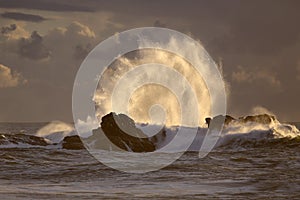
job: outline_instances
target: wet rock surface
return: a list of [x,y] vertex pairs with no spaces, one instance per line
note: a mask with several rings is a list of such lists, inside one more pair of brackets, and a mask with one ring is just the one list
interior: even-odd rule
[[110,113],[102,118],[101,127],[102,130],[108,139],[115,145],[123,150],[127,151],[140,152],[152,152],[156,150],[155,142],[157,141],[157,136],[163,134],[165,135],[165,131],[161,130],[157,135],[150,137],[146,135],[139,129],[135,126],[135,122],[127,116],[123,114]]
[[251,122],[263,124],[269,124],[276,119],[275,118],[275,117],[271,115],[265,114],[259,114],[261,115],[257,115],[242,117],[236,119],[229,115],[224,115],[226,116],[220,115],[216,116],[212,118],[206,118],[205,120],[209,127],[212,122],[212,121],[222,123],[224,123],[225,126],[233,122],[246,123]]
[[85,148],[79,136],[75,135],[73,136],[67,136],[63,139],[62,144],[62,148],[65,149],[76,150],[85,149]]
[[50,144],[44,139],[44,138],[36,136],[23,134],[1,134],[0,137],[0,145],[18,144],[26,144],[31,145],[46,146]]

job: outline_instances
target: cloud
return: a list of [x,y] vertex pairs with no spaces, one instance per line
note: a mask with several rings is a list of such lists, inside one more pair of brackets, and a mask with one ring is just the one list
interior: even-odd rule
[[27,14],[19,12],[4,12],[6,13],[2,13],[1,16],[3,18],[11,19],[21,21],[26,21],[38,23],[36,22],[42,22],[46,20],[47,20],[47,19],[39,15]]
[[0,88],[4,88],[15,87],[22,84],[25,84],[27,81],[23,79],[22,75],[20,73],[14,72],[8,67],[4,65],[0,64]]
[[36,60],[45,59],[51,56],[51,51],[44,45],[43,41],[43,37],[36,32],[38,31],[33,31],[30,37],[31,38],[21,38],[21,40],[19,42],[19,52],[21,56],[26,57],[30,59]]
[[95,33],[87,26],[80,23],[80,22],[75,21],[73,22],[69,25],[67,29],[67,33],[75,33],[82,36],[93,38],[95,38]]
[[84,39],[94,39],[96,36],[95,32],[87,26],[79,22],[75,21],[74,20],[71,24],[65,27],[58,27],[49,31],[45,36],[45,39],[52,42],[57,41],[55,42],[59,45],[58,41],[61,40],[60,42],[66,43],[66,42],[70,43],[72,42],[73,43],[77,41],[79,43]]
[[270,71],[265,70],[261,70],[251,71],[238,65],[237,70],[232,72],[232,80],[238,83],[242,83],[244,82],[249,83],[253,83],[258,81],[267,83],[271,86],[276,87],[280,87],[281,85],[281,83],[277,78],[275,74],[270,72]]
[[3,34],[7,34],[11,32],[16,30],[17,27],[16,24],[12,24],[8,26],[1,27],[1,33]]
[[27,0],[26,2],[21,0],[8,0],[10,1],[4,0],[0,0],[0,4],[2,8],[11,8],[32,9],[40,10],[55,11],[62,11],[60,12],[68,11],[72,12],[73,11],[79,11],[90,12],[95,10],[90,6],[88,7],[85,5],[89,5],[89,3],[78,3],[78,1],[74,1],[70,2],[68,1],[54,0],[49,1],[31,0]]
[[237,82],[252,82],[253,80],[253,74],[248,72],[246,72],[246,70],[239,66],[238,65],[238,70],[233,72],[232,75],[232,79]]
[[59,57],[63,56],[66,58],[75,59],[76,61],[83,60],[90,51],[95,44],[96,34],[92,29],[85,25],[79,22],[75,21],[69,25],[65,27],[58,27],[48,32],[44,37],[45,45],[50,48],[52,53],[53,57]]
[[0,44],[6,47],[4,52],[6,54],[11,53],[32,60],[45,60],[50,59],[54,54],[56,61],[59,57],[59,60],[66,60],[66,58],[70,58],[78,60],[83,59],[89,52],[92,48],[94,43],[92,43],[96,37],[95,33],[92,29],[85,25],[79,22],[75,21],[64,27],[59,27],[49,30],[46,34],[42,35],[36,31],[34,31],[30,34],[24,29],[20,25],[14,24],[3,26],[0,30]]
[[16,24],[11,24],[9,25],[8,25],[1,27],[1,36],[9,40],[15,40],[21,38],[25,38],[29,37],[30,34],[26,31],[23,27]]
[[[22,39],[7,40],[4,36],[0,42],[0,61],[6,65],[18,67],[18,71],[28,80],[28,86],[2,90],[0,97],[0,102],[4,102],[0,108],[0,121],[48,121],[54,119],[67,121],[71,120],[72,107],[70,102],[72,98],[72,89],[77,71],[82,61],[80,58],[74,59],[75,52],[82,56],[88,51],[89,47],[92,48],[100,41],[89,23],[88,27],[84,22],[68,22],[68,24],[58,26],[44,30],[43,35],[39,32],[29,35],[29,37]],[[34,59],[28,59],[29,54],[32,57],[31,53],[38,54],[31,49],[41,45],[51,52],[50,58],[40,60]],[[106,31],[105,23],[98,19],[97,20],[103,27],[97,33],[102,36],[104,31]],[[25,48],[30,52],[25,55],[20,53],[20,46]],[[82,50],[78,50],[77,46],[81,46]],[[48,21],[44,23],[52,23],[52,21]],[[45,56],[40,56],[34,55],[39,58]],[[25,27],[30,30],[29,26]],[[12,113],[19,113],[17,115]]]
[[83,59],[87,56],[90,51],[91,51],[92,47],[90,43],[89,43],[85,45],[81,45],[81,44],[76,46],[75,49],[74,54],[74,58],[82,60]]
[[[88,43],[92,48],[100,41],[115,33],[131,28],[154,25],[158,18],[157,26],[166,22],[169,28],[193,35],[203,43],[206,49],[215,61],[221,56],[224,61],[224,68],[225,80],[229,81],[231,85],[230,101],[228,105],[230,114],[242,115],[247,114],[252,107],[258,105],[268,106],[282,117],[286,115],[285,119],[298,120],[300,115],[296,108],[300,100],[300,95],[296,95],[295,91],[299,91],[300,71],[297,66],[300,49],[300,26],[297,26],[300,17],[299,6],[300,1],[250,1],[242,4],[235,1],[196,1],[192,2],[172,1],[172,8],[168,1],[157,2],[149,1],[99,1],[89,0],[85,1],[75,0],[70,2],[65,0],[28,0],[24,1],[16,0],[0,0],[1,9],[0,14],[6,12],[17,12],[30,13],[48,17],[56,20],[49,20],[42,23],[25,23],[21,21],[16,21],[17,29],[4,34],[0,32],[0,61],[10,66],[22,66],[19,71],[33,84],[34,78],[41,82],[32,87],[32,94],[22,87],[10,97],[8,92],[0,96],[7,97],[6,104],[0,108],[5,119],[34,119],[46,119],[44,113],[48,113],[47,120],[57,119],[53,116],[66,116],[71,110],[68,101],[71,97],[72,83],[82,59],[89,50]],[[51,52],[51,57],[41,64],[38,60],[29,59],[19,54],[18,40],[23,37],[28,39],[35,29],[43,38],[43,43]],[[86,26],[95,33],[96,38],[86,36],[91,34],[79,34],[81,28],[73,24],[78,30],[68,31],[70,22],[75,20]],[[17,105],[28,109],[28,111],[14,115],[10,112]],[[52,109],[51,105],[56,101],[59,92],[61,96],[61,109]],[[2,18],[1,26],[8,25],[12,21]],[[263,71],[264,78],[257,78],[258,74],[255,70]],[[280,83],[282,90],[271,86],[272,82],[275,85]],[[244,67],[245,73],[237,69],[238,64]],[[26,29],[28,34],[19,33],[21,28]],[[233,78],[233,73],[240,73],[240,75]],[[11,99],[15,99],[16,103],[12,104]],[[31,112],[34,107],[36,112]],[[255,7],[255,15],[252,14]],[[254,70],[251,66],[257,66]],[[59,106],[56,102],[54,107]],[[8,112],[3,112],[6,108]]]

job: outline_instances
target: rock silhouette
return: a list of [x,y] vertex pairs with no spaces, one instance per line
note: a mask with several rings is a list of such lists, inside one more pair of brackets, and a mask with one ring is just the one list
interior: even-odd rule
[[20,144],[20,143],[24,144],[35,145],[41,146],[45,146],[49,145],[45,139],[41,137],[31,135],[21,134],[0,134],[0,145],[16,144]]
[[146,135],[139,129],[135,126],[135,121],[130,118],[126,115],[122,114],[117,114],[112,112],[102,117],[101,127],[93,131],[94,138],[96,134],[101,132],[101,130],[110,141],[111,142],[122,150],[136,152],[152,152],[156,150],[156,142],[158,141],[158,137],[166,137],[166,133],[165,129],[163,129],[155,135],[151,137],[149,137]]
[[245,117],[239,118],[239,121],[246,123],[249,122],[254,122],[264,124],[269,124],[276,119],[274,118],[276,117],[266,114],[262,114],[260,115],[251,116],[247,116]]
[[[12,145],[25,144],[38,146],[59,145],[64,149],[78,150],[85,149],[85,146],[92,149],[113,150],[120,150],[136,152],[152,152],[160,148],[168,144],[166,141],[167,136],[166,127],[162,128],[156,135],[149,137],[136,127],[134,120],[124,114],[117,114],[112,112],[102,117],[101,126],[97,129],[93,130],[93,134],[86,138],[81,138],[77,135],[67,136],[59,143],[51,143],[46,138],[31,135],[21,134],[0,134],[0,145]],[[219,128],[224,123],[225,126],[231,123],[237,123],[242,126],[247,123],[252,123],[269,124],[276,120],[275,117],[267,114],[260,114],[262,115],[247,116],[236,119],[228,115],[224,116],[220,115],[212,118],[205,118],[206,122],[210,128]],[[167,135],[169,143],[176,134],[173,136]],[[292,127],[287,126],[286,128],[292,131]],[[81,142],[84,141],[85,145]]]
[[205,120],[208,125],[208,127],[209,127],[212,120],[220,122],[225,124],[226,125],[227,125],[232,121],[236,119],[234,118],[229,115],[224,115],[226,116],[220,115],[219,115],[212,118],[205,118]]
[[67,136],[63,139],[62,143],[62,147],[63,149],[78,150],[83,149],[85,148],[79,136],[75,135],[71,136]]
[[276,119],[275,118],[275,117],[271,115],[265,114],[262,114],[258,115],[242,117],[236,119],[228,115],[225,116],[221,115],[216,116],[212,118],[206,118],[205,120],[208,125],[209,128],[210,126],[213,121],[215,122],[219,121],[218,122],[224,123],[225,126],[233,122],[245,123],[252,122],[263,124],[269,124]]

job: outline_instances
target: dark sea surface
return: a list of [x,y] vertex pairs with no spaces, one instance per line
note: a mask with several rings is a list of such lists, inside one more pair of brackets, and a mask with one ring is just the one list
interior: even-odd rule
[[[223,146],[215,149],[204,158],[199,160],[197,152],[187,152],[178,160],[169,166],[158,171],[141,174],[131,174],[118,171],[105,166],[95,159],[85,150],[69,150],[58,148],[48,148],[36,146],[0,146],[0,199],[133,199],[300,199],[300,138],[285,138],[268,142],[261,142],[249,145],[241,145],[239,149],[234,146]],[[29,124],[3,123],[0,126],[0,134],[14,134],[19,133],[33,135],[46,123]]]

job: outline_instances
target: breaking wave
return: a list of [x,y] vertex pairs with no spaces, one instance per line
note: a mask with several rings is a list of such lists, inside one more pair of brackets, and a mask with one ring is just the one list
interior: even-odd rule
[[41,137],[46,139],[51,143],[58,143],[62,141],[66,136],[75,135],[74,127],[70,124],[58,121],[54,121],[39,129],[38,132],[37,131],[36,136]]
[[300,133],[296,126],[289,124],[280,123],[277,119],[273,119],[270,124],[266,124],[254,122],[247,122],[243,124],[238,121],[228,125],[224,130],[224,134],[222,134],[222,138],[220,141],[219,146],[227,146],[229,145],[237,147],[238,146],[244,146],[246,147],[251,146],[255,146],[267,144],[278,144],[282,143],[286,144],[286,142],[290,141],[294,142],[297,141],[299,142],[300,137]]
[[[291,124],[284,123],[280,123],[275,117],[267,115],[258,115],[256,116],[246,117],[232,120],[225,123],[222,133],[215,147],[215,149],[225,148],[234,149],[246,148],[284,146],[290,147],[299,146],[300,142],[300,132],[297,127]],[[77,135],[73,125],[62,122],[56,121],[48,124],[37,131],[35,135],[29,135],[22,133],[13,134],[9,133],[0,133],[0,148],[44,148],[67,149],[83,149],[85,148],[80,139]],[[180,127],[178,126],[174,126],[170,127],[164,127],[165,131],[163,137],[157,137],[152,141],[157,149],[171,141]],[[199,127],[197,134],[194,141],[188,151],[199,151],[207,130],[207,127]],[[177,152],[181,151],[180,146],[176,149],[170,150],[172,152]],[[189,136],[188,128],[186,128],[186,135]],[[137,126],[142,128],[142,125]]]

